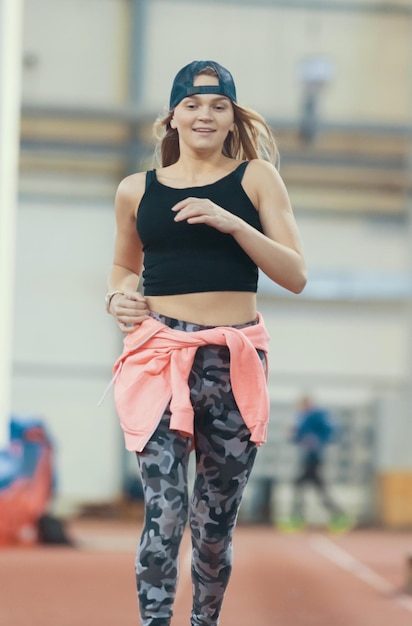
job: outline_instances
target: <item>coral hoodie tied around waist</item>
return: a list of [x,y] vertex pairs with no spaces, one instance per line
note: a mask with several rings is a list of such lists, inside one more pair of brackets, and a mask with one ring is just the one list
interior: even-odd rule
[[127,450],[142,451],[156,428],[170,401],[170,428],[175,429],[188,436],[192,436],[194,427],[194,413],[190,398],[189,377],[197,348],[207,345],[226,345],[230,352],[230,374],[233,393],[242,417],[251,433],[251,440],[259,445],[266,441],[269,412],[269,400],[267,386],[267,367],[265,372],[256,349],[264,351],[267,360],[269,337],[260,313],[257,324],[238,329],[228,326],[220,326],[193,332],[174,330],[152,318],[148,318],[134,331],[124,338],[124,349],[113,368],[114,395],[116,407],[124,433]]

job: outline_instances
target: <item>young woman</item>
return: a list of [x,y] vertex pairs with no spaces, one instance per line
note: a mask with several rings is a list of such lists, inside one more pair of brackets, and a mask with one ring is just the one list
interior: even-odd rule
[[[169,113],[155,125],[160,138],[161,168],[132,175],[120,182],[116,197],[116,242],[106,306],[125,335],[125,349],[114,366],[116,404],[128,449],[136,451],[145,495],[145,521],[136,562],[136,575],[142,626],[170,626],[178,571],[178,550],[188,516],[192,540],[193,605],[191,626],[216,626],[231,570],[232,537],[243,492],[251,472],[258,446],[265,441],[269,405],[266,385],[268,337],[262,318],[256,308],[258,268],[279,285],[297,294],[304,288],[306,277],[300,239],[286,190],[276,168],[268,161],[276,159],[276,147],[268,126],[260,115],[236,104],[236,88],[230,72],[214,61],[194,61],[178,72],[171,90]],[[196,456],[196,476],[190,503],[187,488],[187,464],[192,448]],[[137,291],[143,266],[143,294]]]

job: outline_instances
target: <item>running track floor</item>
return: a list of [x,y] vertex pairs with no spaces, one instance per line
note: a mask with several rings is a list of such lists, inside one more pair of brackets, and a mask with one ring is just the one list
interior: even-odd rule
[[[405,593],[407,555],[412,554],[412,533],[357,530],[340,537],[314,531],[285,536],[269,526],[238,526],[235,537],[234,567],[219,626],[412,626],[412,596]],[[134,580],[134,554],[140,530],[140,523],[78,520],[70,523],[67,530],[77,543],[77,548],[54,547],[4,548],[0,550],[0,626],[139,626]],[[172,626],[189,626],[190,598],[189,537],[185,534],[181,552],[181,573]]]

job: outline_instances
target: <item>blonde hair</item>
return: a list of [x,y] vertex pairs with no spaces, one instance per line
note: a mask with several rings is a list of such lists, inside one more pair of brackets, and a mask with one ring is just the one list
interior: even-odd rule
[[[277,146],[272,132],[263,117],[255,111],[232,102],[235,126],[233,131],[228,133],[223,146],[222,153],[227,157],[239,160],[263,159],[272,162],[278,167],[279,157]],[[171,165],[178,161],[180,154],[178,130],[172,128],[170,124],[174,111],[172,110],[165,115],[158,118],[154,123],[153,130],[156,140],[155,161],[163,167]],[[214,68],[205,68],[198,74],[217,76]]]

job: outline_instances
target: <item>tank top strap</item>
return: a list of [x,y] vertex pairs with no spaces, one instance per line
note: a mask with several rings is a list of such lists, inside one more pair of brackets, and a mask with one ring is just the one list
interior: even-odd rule
[[241,182],[243,178],[244,173],[246,168],[249,163],[249,161],[246,161],[242,163],[235,169],[234,174],[238,181]]
[[145,190],[146,192],[154,180],[156,180],[156,170],[154,169],[146,172],[146,179],[145,186]]

